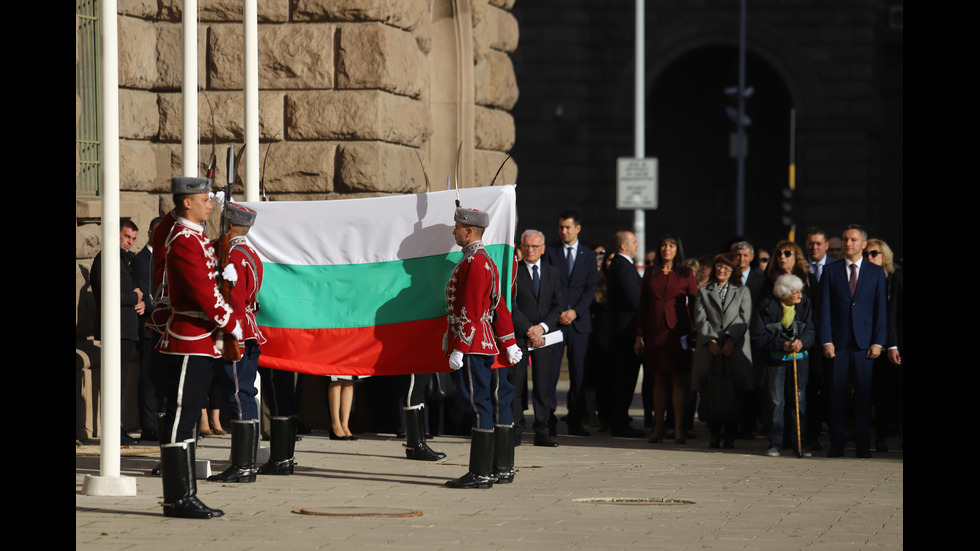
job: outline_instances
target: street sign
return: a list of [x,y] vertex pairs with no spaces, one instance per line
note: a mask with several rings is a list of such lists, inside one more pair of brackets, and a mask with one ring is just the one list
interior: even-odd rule
[[658,208],[658,158],[639,159],[631,157],[619,157],[617,161],[617,208],[621,210],[631,210],[642,209],[653,210]]

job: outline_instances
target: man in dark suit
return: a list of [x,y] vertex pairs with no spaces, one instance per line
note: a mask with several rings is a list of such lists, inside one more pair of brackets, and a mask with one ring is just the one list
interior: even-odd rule
[[[761,293],[766,277],[762,270],[751,266],[755,253],[753,245],[747,241],[740,241],[731,246],[731,252],[737,253],[743,286],[750,291],[753,312],[762,298]],[[740,423],[740,437],[750,439],[754,439],[760,410],[759,403],[759,391],[753,388],[743,390],[742,413],[742,419]],[[753,364],[754,372],[752,376],[756,380],[761,380],[761,375],[765,367],[765,358],[767,354],[760,350],[753,350]]]
[[[594,298],[598,277],[596,254],[590,248],[583,246],[578,238],[581,228],[578,214],[572,210],[561,213],[559,220],[559,233],[562,241],[562,245],[547,247],[545,255],[545,262],[557,268],[561,284],[561,293],[564,300],[559,321],[563,334],[563,342],[556,345],[553,352],[552,379],[558,381],[564,351],[567,346],[570,387],[567,398],[567,422],[570,435],[589,436],[582,424],[586,414],[584,376],[584,364],[591,331],[590,307]],[[553,394],[548,398],[552,410],[557,409],[557,396]]]
[[753,310],[761,298],[759,294],[765,280],[765,274],[758,268],[750,266],[755,256],[754,248],[750,242],[746,241],[740,241],[731,246],[731,251],[739,255],[739,269],[741,272],[743,286],[749,289],[752,300]]
[[[815,339],[813,347],[809,352],[809,382],[807,386],[807,434],[810,440],[809,446],[811,450],[821,450],[822,446],[819,439],[821,424],[827,420],[827,375],[832,369],[832,360],[823,357],[821,343]],[[805,247],[811,272],[820,283],[827,265],[835,261],[828,253],[829,245],[829,234],[821,226],[813,226],[807,229]],[[813,321],[815,328],[820,326],[820,285],[813,289]]]
[[154,299],[152,285],[153,272],[152,243],[152,236],[162,217],[157,217],[150,221],[148,242],[132,260],[131,265],[135,278],[135,282],[142,292],[145,308],[138,321],[140,341],[140,368],[138,392],[138,402],[140,422],[142,431],[141,440],[147,440],[158,441],[158,436],[156,429],[156,407],[155,388],[150,375],[149,364],[155,340],[145,326],[154,309]]
[[886,297],[886,279],[883,268],[863,259],[863,252],[866,246],[867,232],[859,226],[850,224],[845,230],[843,236],[844,259],[826,266],[822,280],[820,335],[824,356],[833,359],[833,368],[830,377],[830,412],[831,446],[828,457],[842,457],[846,436],[846,409],[849,379],[854,383],[854,438],[859,458],[871,457],[870,448],[872,376],[873,360],[880,355],[887,336]]
[[829,246],[828,236],[825,230],[817,226],[813,226],[807,230],[805,248],[808,254],[808,260],[811,272],[814,274],[818,282],[821,280],[824,269],[828,262],[833,262],[827,254]]
[[[612,382],[608,390],[608,405],[608,418],[611,436],[641,438],[648,436],[644,432],[631,426],[628,410],[632,401],[641,360],[632,350],[636,332],[636,314],[639,306],[641,286],[641,278],[636,269],[634,262],[638,247],[635,235],[627,230],[615,233],[614,244],[615,254],[609,265],[607,279],[607,292],[611,326]],[[600,411],[600,416],[607,416]]]
[[[120,338],[120,373],[121,391],[125,386],[130,367],[137,359],[137,347],[139,340],[138,317],[144,313],[145,308],[144,295],[136,283],[131,263],[134,255],[130,250],[138,235],[138,227],[130,220],[120,220],[119,247],[118,251],[110,244],[96,255],[90,273],[90,281],[96,301],[96,318],[95,337],[101,340],[102,270],[102,252],[119,253],[119,283],[120,309],[119,316]],[[121,445],[137,445],[140,441],[131,437],[121,428]]]
[[[552,347],[544,347],[544,336],[558,327],[563,304],[558,269],[541,261],[545,246],[545,237],[540,231],[528,229],[521,235],[521,250],[523,258],[517,268],[515,304],[512,315],[517,343],[523,353],[523,359],[515,367],[512,374],[515,391],[513,402],[515,433],[518,440],[525,425],[523,410],[524,395],[527,377],[528,361],[530,357],[533,387],[531,396],[534,412],[534,445],[554,447],[558,444],[549,438],[549,420],[554,414],[554,407],[549,404],[547,396],[554,394],[556,381],[551,375],[552,357]],[[538,348],[528,354],[528,346]]]

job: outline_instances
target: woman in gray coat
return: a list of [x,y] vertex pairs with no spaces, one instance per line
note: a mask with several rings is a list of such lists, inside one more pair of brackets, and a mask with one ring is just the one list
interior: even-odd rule
[[[738,260],[736,254],[726,253],[715,257],[709,283],[701,287],[698,291],[695,307],[695,327],[698,332],[692,381],[692,390],[701,391],[709,378],[727,376],[734,380],[736,389],[749,389],[753,388],[751,347],[749,333],[752,311],[752,305],[749,289],[743,286],[737,271]],[[738,416],[729,420],[715,419],[705,419],[711,433],[709,447],[718,449],[724,428],[724,448],[733,448],[737,430]],[[740,392],[734,392],[729,398],[737,400]]]

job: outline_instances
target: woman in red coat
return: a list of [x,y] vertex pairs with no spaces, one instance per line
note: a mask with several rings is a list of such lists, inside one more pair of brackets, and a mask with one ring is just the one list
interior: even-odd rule
[[646,269],[642,283],[640,302],[637,317],[637,334],[634,348],[638,355],[645,353],[644,373],[653,373],[655,425],[649,441],[653,443],[661,442],[664,434],[664,418],[669,394],[672,398],[675,423],[675,438],[677,443],[685,443],[684,412],[690,386],[691,363],[688,349],[681,341],[693,331],[692,313],[698,288],[694,272],[683,264],[683,248],[680,238],[673,234],[666,234],[661,240],[658,247],[659,253],[653,265]]

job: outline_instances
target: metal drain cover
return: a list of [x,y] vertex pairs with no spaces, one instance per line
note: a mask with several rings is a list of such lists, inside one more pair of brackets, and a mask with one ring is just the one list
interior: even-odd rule
[[422,512],[410,509],[381,508],[359,507],[327,507],[325,508],[312,509],[302,508],[295,509],[291,512],[298,514],[318,516],[343,517],[398,518],[417,517],[422,516]]
[[622,497],[615,497],[603,498],[582,498],[574,499],[573,502],[586,503],[615,504],[618,505],[687,505],[693,504],[696,502],[685,500],[662,498],[644,498]]

